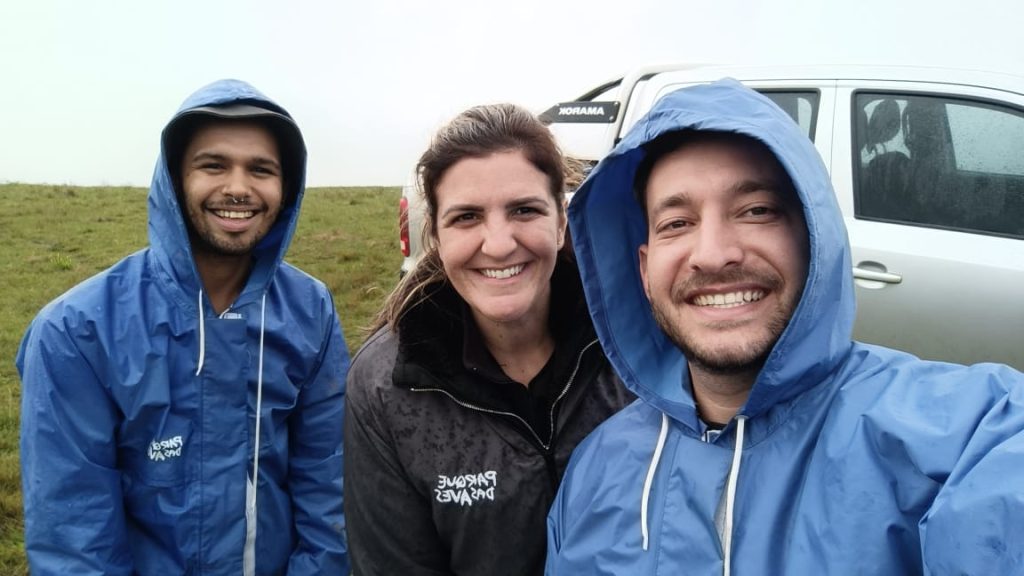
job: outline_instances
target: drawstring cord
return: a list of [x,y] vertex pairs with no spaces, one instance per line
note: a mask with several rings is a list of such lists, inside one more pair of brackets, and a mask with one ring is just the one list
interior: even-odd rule
[[[723,536],[723,547],[724,559],[723,576],[730,576],[731,570],[732,537],[734,521],[735,500],[744,442],[746,416],[736,416],[736,436],[734,452],[730,470],[726,492],[725,513]],[[662,412],[662,421],[659,435],[653,456],[647,472],[643,488],[641,507],[641,518],[642,550],[647,551],[649,547],[648,512],[650,495],[656,470],[661,458],[669,426],[669,420],[667,415]]]
[[746,416],[736,416],[737,424],[735,446],[727,489],[725,522],[723,540],[724,563],[723,576],[731,576],[731,556],[733,524],[736,490],[742,457]]
[[644,551],[648,550],[649,539],[648,520],[647,522],[649,499],[650,493],[656,469],[660,460],[667,435],[669,424],[668,416],[662,412],[662,421],[659,435],[654,454],[647,473],[643,489],[641,507],[641,518],[642,548]]
[[199,376],[203,368],[205,357],[205,327],[202,296],[204,291],[200,288],[198,293],[197,308],[199,319],[199,355],[195,375]]

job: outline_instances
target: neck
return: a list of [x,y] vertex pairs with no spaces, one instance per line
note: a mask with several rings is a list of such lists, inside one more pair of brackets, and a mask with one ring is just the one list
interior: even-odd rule
[[194,252],[194,259],[204,291],[210,300],[215,312],[219,314],[226,310],[241,292],[248,278],[252,263],[250,255],[236,256],[210,253],[206,252]]
[[694,398],[698,408],[699,415],[704,422],[725,423],[731,420],[746,402],[754,382],[761,368],[738,373],[723,374],[710,372],[691,364],[690,372]]
[[549,330],[546,309],[544,313],[524,322],[514,324],[494,323],[474,316],[486,347],[507,376],[525,386],[543,369],[554,351],[554,339]]

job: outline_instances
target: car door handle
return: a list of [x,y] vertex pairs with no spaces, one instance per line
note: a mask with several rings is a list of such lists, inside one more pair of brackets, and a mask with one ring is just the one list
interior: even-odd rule
[[902,276],[898,274],[867,269],[855,266],[853,269],[854,277],[856,279],[876,281],[891,284],[898,284],[902,282]]

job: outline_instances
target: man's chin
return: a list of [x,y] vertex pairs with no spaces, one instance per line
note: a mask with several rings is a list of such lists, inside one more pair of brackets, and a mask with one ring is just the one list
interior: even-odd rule
[[221,241],[220,239],[210,238],[200,238],[193,245],[198,252],[220,257],[243,257],[251,254],[255,247],[256,242],[235,243]]
[[676,342],[676,345],[680,348],[690,365],[706,373],[723,376],[728,375],[745,374],[759,371],[763,366],[770,352],[770,346],[763,352],[754,354],[750,353],[731,353],[719,352],[715,353],[698,351]]
[[752,373],[759,371],[763,366],[772,349],[777,338],[764,338],[743,342],[743,337],[750,338],[750,335],[734,334],[729,340],[716,342],[714,337],[689,336],[666,330],[666,334],[683,353],[691,367],[698,369],[706,373],[721,376]]
[[764,365],[789,320],[790,314],[779,312],[773,316],[763,330],[748,329],[728,330],[739,326],[718,326],[716,330],[706,331],[699,330],[688,333],[677,329],[677,325],[672,322],[669,315],[662,314],[658,307],[652,305],[652,311],[656,322],[665,334],[683,353],[691,367],[712,375],[729,375],[757,373]]

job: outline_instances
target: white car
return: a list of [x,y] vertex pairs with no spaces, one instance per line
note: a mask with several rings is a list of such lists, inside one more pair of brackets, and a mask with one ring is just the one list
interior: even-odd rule
[[[603,84],[574,101],[557,104],[543,114],[567,155],[596,164],[659,98],[679,88],[731,76],[766,95],[788,112],[814,143],[829,170],[850,237],[857,297],[856,339],[909,351],[924,358],[965,363],[996,361],[1024,370],[1024,152],[1024,76],[938,68],[827,66],[803,67],[758,67],[667,65],[637,69],[621,79]],[[421,203],[412,184],[403,189],[403,225],[404,272],[420,254]]]

